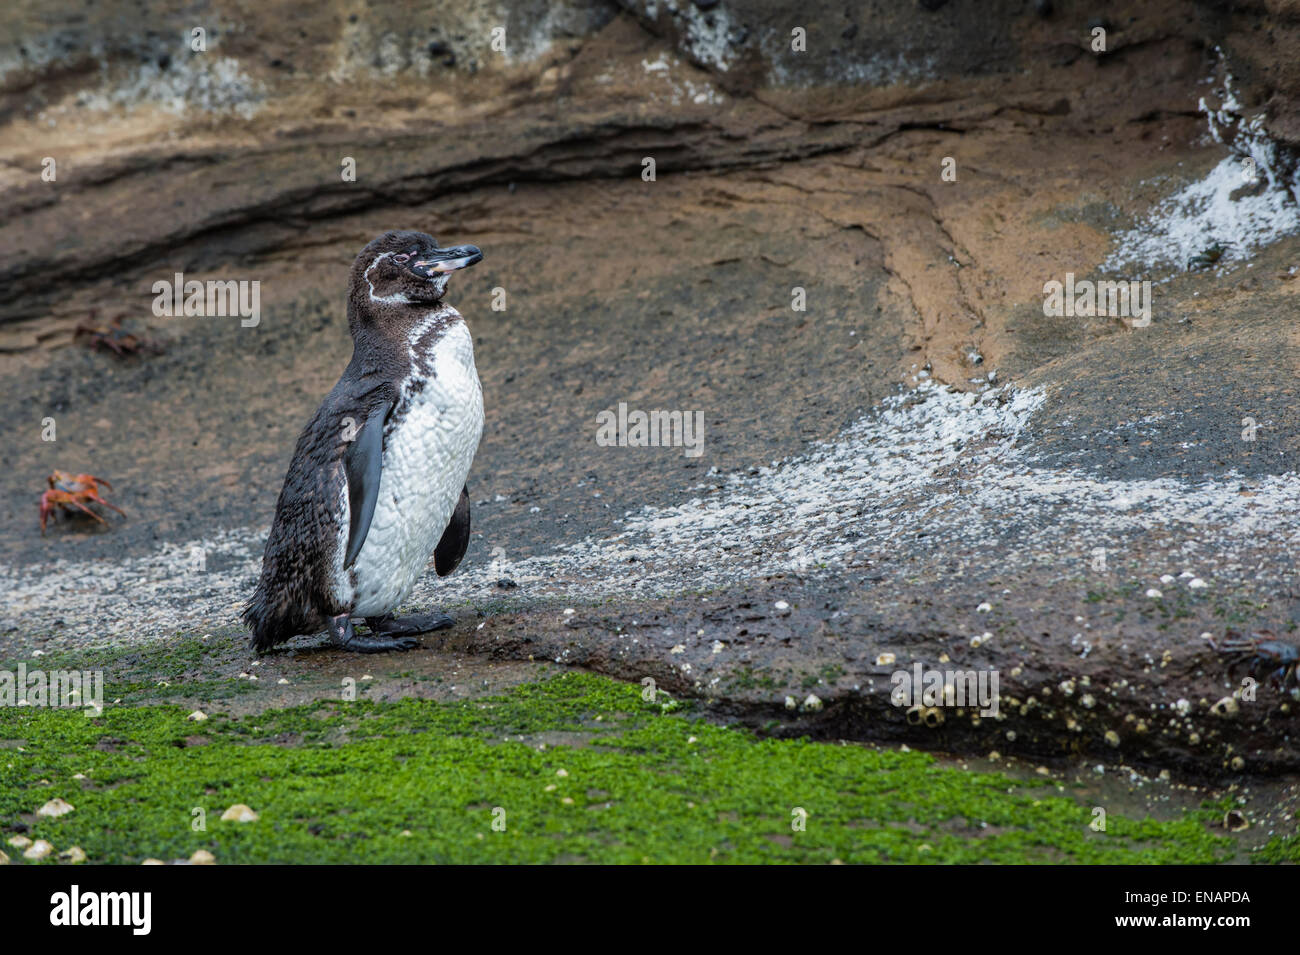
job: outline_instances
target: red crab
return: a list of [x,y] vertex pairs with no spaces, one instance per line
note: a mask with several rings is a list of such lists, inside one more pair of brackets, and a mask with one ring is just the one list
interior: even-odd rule
[[56,469],[48,479],[49,489],[43,493],[40,503],[41,531],[44,535],[48,516],[57,508],[78,509],[94,518],[101,523],[107,524],[104,518],[89,508],[87,504],[92,503],[101,504],[125,516],[121,509],[103,499],[98,492],[100,484],[112,491],[112,486],[107,481],[88,474],[71,475]]

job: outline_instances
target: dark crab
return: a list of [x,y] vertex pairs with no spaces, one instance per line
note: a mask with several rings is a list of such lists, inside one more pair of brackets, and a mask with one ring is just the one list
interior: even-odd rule
[[1226,250],[1219,243],[1214,243],[1198,254],[1189,259],[1187,266],[1188,271],[1208,269],[1219,262]]
[[130,355],[144,353],[161,354],[163,350],[160,342],[153,338],[130,331],[122,325],[124,315],[117,315],[104,325],[95,324],[96,311],[92,309],[88,318],[79,324],[75,330],[74,338],[84,338],[91,350],[108,349],[120,358]]
[[1284,689],[1289,685],[1296,687],[1300,686],[1297,676],[1297,667],[1300,662],[1300,649],[1292,644],[1274,639],[1270,631],[1262,631],[1245,636],[1229,630],[1221,643],[1208,638],[1209,646],[1226,659],[1228,676],[1235,680],[1235,670],[1244,665],[1251,676],[1257,679],[1265,676],[1280,689]]

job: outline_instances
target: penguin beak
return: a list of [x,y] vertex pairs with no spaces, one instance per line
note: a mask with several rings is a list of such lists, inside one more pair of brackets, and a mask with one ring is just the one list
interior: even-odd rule
[[430,278],[440,273],[448,273],[468,267],[480,261],[483,257],[481,250],[472,244],[444,249],[436,249],[431,253],[412,262],[409,268],[417,274]]

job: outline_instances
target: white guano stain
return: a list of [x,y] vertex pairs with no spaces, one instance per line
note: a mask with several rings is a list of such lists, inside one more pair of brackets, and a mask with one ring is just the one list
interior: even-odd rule
[[[511,600],[576,601],[674,594],[684,589],[727,586],[779,572],[809,576],[850,572],[869,561],[901,579],[940,561],[968,560],[988,569],[1042,565],[1043,573],[1069,577],[1084,573],[1098,546],[1121,558],[1141,535],[1150,560],[1195,567],[1198,577],[1212,580],[1219,571],[1238,577],[1264,554],[1300,545],[1300,474],[1247,478],[1233,472],[1202,480],[1101,478],[1068,466],[1044,466],[1034,461],[1030,424],[1046,395],[1036,390],[991,389],[975,397],[930,383],[887,400],[832,441],[813,445],[807,453],[727,477],[717,475],[685,492],[682,504],[631,511],[606,533],[559,546],[548,554],[516,560],[486,554],[497,541],[479,541],[455,576],[438,580],[430,568],[417,583],[407,606],[423,610],[500,596],[494,581],[507,576],[519,585]],[[265,531],[245,527],[118,562],[68,561],[21,567],[0,565],[0,592],[6,593],[5,617],[16,617],[28,631],[64,633],[72,643],[139,642],[180,632],[233,626],[259,567]],[[193,547],[201,547],[222,570],[197,573],[186,570]],[[94,620],[93,630],[72,625],[77,620]]]
[[[1245,260],[1256,250],[1289,235],[1300,233],[1300,173],[1285,177],[1281,171],[1287,166],[1280,154],[1280,147],[1267,136],[1262,111],[1246,118],[1246,111],[1236,96],[1230,75],[1219,92],[1220,106],[1212,108],[1202,96],[1197,106],[1206,117],[1210,139],[1229,148],[1229,153],[1203,179],[1190,183],[1157,203],[1136,227],[1121,234],[1100,271],[1110,275],[1137,270],[1141,276],[1168,269],[1185,270],[1193,259],[1216,245],[1223,251],[1214,266]],[[1256,184],[1247,180],[1248,159],[1252,161]]]

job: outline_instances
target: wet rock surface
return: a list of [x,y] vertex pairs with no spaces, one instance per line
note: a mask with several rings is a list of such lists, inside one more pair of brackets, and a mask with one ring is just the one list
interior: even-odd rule
[[[211,22],[207,55],[179,44],[191,17],[159,8],[156,33],[140,40],[111,10],[64,18],[58,4],[7,9],[8,35],[34,38],[0,58],[0,282],[0,400],[6,656],[41,648],[147,643],[178,632],[210,634],[237,673],[250,665],[236,626],[296,434],[348,360],[343,280],[355,250],[386,227],[416,227],[485,249],[485,261],[453,281],[449,297],[472,326],[488,421],[470,483],[476,533],[457,576],[422,580],[412,606],[450,605],[459,625],[409,656],[366,661],[381,677],[431,665],[451,651],[494,666],[577,665],[709,700],[718,713],[776,733],[896,741],[943,750],[1122,760],[1213,776],[1297,771],[1294,698],[1266,684],[1229,716],[1212,710],[1236,685],[1200,635],[1266,630],[1297,643],[1293,562],[1297,515],[1297,236],[1261,225],[1204,268],[1155,267],[1149,326],[1116,316],[1043,315],[1044,282],[1147,275],[1138,264],[1103,272],[1131,230],[1172,235],[1159,203],[1243,153],[1242,139],[1211,135],[1206,113],[1231,97],[1279,143],[1265,187],[1284,197],[1294,174],[1296,16],[1288,5],[1134,4],[1112,11],[1107,52],[1090,50],[1087,6],[1058,3],[1049,18],[1022,4],[883,5],[856,18],[828,5],[805,5],[797,22],[762,5],[569,4],[539,19],[506,19],[507,52],[490,48],[493,15],[471,3],[443,22],[323,8],[282,25]],[[942,724],[890,703],[891,673],[923,668],[999,672],[999,717],[945,706]],[[174,276],[260,281],[261,319],[153,316],[151,284]],[[596,414],[622,404],[703,414],[703,450],[598,446]],[[41,537],[35,506],[54,468],[107,477],[127,517],[102,526],[63,516]],[[78,323],[117,316],[164,342],[164,354],[117,357],[73,338]],[[316,636],[294,641],[294,664],[353,666]],[[806,52],[789,51],[793,27],[807,28]],[[39,180],[44,157],[58,160],[56,182]]]

